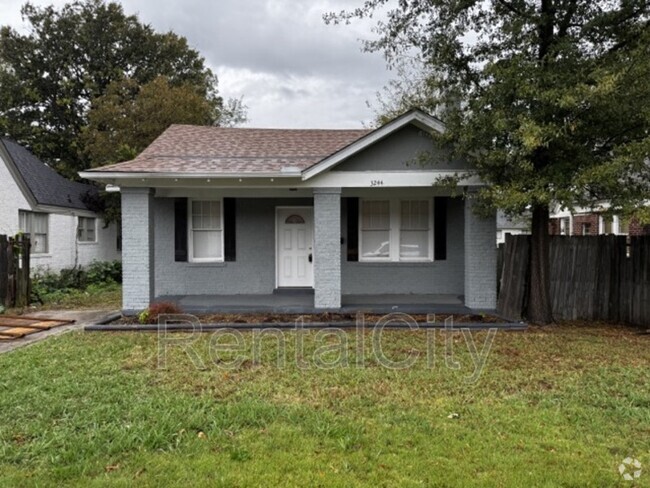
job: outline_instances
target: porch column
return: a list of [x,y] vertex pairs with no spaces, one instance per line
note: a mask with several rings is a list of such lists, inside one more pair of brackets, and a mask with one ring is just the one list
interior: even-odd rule
[[337,309],[341,307],[341,188],[315,188],[314,193],[314,277],[315,299],[314,304],[315,308]]
[[149,188],[121,188],[122,230],[122,250],[123,290],[122,307],[125,312],[138,312],[148,307],[154,296],[154,268],[153,264],[154,254],[153,209],[153,190]]
[[477,309],[495,309],[497,300],[496,289],[496,211],[488,217],[480,217],[473,212],[475,204],[471,194],[465,197],[464,226],[464,244],[465,258],[464,277],[465,305],[470,308]]

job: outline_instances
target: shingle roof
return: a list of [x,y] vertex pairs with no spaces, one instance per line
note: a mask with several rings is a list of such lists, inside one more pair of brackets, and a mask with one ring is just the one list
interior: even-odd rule
[[39,159],[26,148],[7,138],[0,138],[0,144],[3,145],[24,182],[38,204],[86,210],[87,206],[82,202],[82,196],[88,193],[97,193],[97,188],[91,185],[74,182],[63,177]]
[[207,173],[226,174],[279,173],[285,168],[306,169],[359,139],[372,131],[362,130],[263,129],[205,127],[207,126],[172,125],[138,156],[134,160],[94,169],[93,171],[106,172]]

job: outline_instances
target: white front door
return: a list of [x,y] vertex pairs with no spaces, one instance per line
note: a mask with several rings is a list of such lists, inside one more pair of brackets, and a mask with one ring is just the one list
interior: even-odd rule
[[313,287],[313,207],[276,207],[277,262],[277,287]]

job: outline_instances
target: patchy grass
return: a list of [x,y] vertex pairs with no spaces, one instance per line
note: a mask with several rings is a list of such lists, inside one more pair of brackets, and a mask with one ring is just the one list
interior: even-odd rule
[[55,293],[48,296],[48,300],[43,304],[35,307],[40,310],[57,309],[106,309],[117,310],[121,309],[122,293],[122,285],[117,283],[102,283],[104,284],[90,285],[82,290],[69,290],[59,295]]
[[[627,328],[595,324],[565,325],[515,333],[498,332],[478,382],[468,382],[477,361],[468,352],[466,335],[429,331],[430,347],[426,347],[427,331],[386,330],[380,340],[386,358],[395,361],[415,358],[414,364],[404,369],[386,369],[373,351],[373,333],[293,332],[284,334],[286,348],[278,347],[277,337],[267,331],[261,339],[252,332],[218,336],[202,334],[187,348],[179,343],[193,338],[183,333],[167,336],[166,369],[159,369],[157,334],[73,333],[0,356],[0,486],[103,485],[272,486],[650,486],[650,338]],[[624,482],[616,469],[627,455],[641,460],[644,471],[636,483]],[[480,354],[488,335],[472,332],[471,342]],[[241,339],[239,351],[223,349]],[[257,361],[252,353],[256,340],[261,352]],[[362,354],[358,347],[362,336],[366,344]],[[329,369],[315,367],[337,362]]]

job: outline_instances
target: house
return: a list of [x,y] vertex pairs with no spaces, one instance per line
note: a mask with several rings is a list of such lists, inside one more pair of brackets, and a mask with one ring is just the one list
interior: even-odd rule
[[[208,305],[249,303],[261,305],[270,297],[281,296],[286,304],[306,294],[312,309],[336,310],[362,303],[457,303],[473,309],[494,309],[496,304],[496,217],[482,218],[474,214],[472,194],[482,183],[468,172],[467,163],[452,159],[436,146],[430,134],[445,131],[443,122],[415,109],[375,130],[301,130],[226,128],[173,125],[133,160],[80,173],[83,177],[120,188],[122,201],[123,245],[123,310],[129,314],[145,308],[154,300],[172,299],[182,304],[199,303]],[[453,196],[448,188],[439,184],[439,178],[460,173],[465,196]],[[418,163],[426,154],[432,164]]]
[[54,271],[79,265],[86,265],[95,260],[103,261],[120,259],[117,225],[105,228],[102,219],[83,202],[86,194],[97,194],[95,186],[69,181],[40,160],[26,148],[7,138],[0,138],[0,234],[13,235],[22,232],[31,235],[30,263],[32,270],[47,269]]
[[530,234],[530,217],[524,217],[514,218],[508,217],[503,211],[497,211],[497,230],[496,239],[497,245],[505,243],[506,234],[516,235],[525,234]]
[[644,225],[634,218],[626,218],[606,213],[609,207],[608,203],[604,203],[598,207],[590,209],[586,208],[578,208],[572,211],[558,207],[552,211],[549,226],[549,234],[554,235],[581,236],[612,235],[624,235],[635,236],[650,235],[650,225]]

